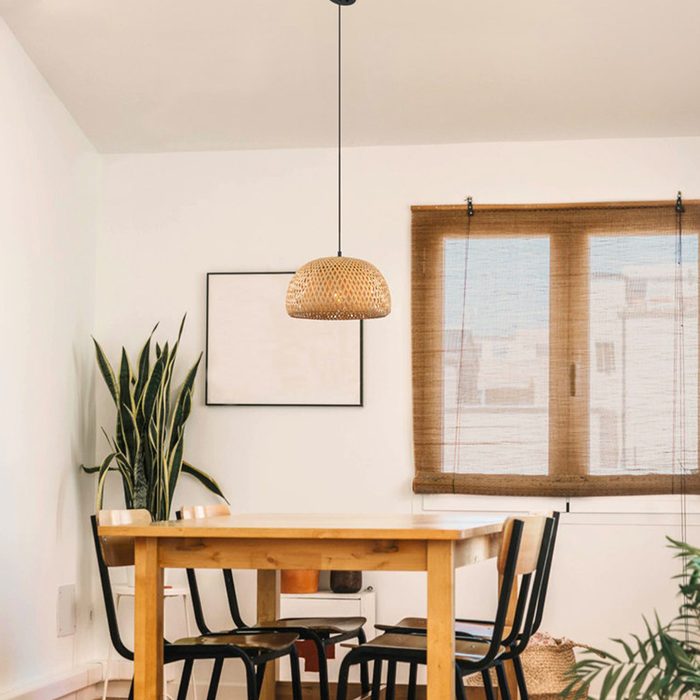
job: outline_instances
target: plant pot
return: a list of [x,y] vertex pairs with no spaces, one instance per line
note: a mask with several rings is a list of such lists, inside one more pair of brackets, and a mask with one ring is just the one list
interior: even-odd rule
[[281,593],[314,593],[318,591],[319,583],[319,570],[283,570],[281,573]]
[[330,584],[331,589],[334,593],[345,594],[351,594],[359,592],[362,588],[362,571],[331,571]]

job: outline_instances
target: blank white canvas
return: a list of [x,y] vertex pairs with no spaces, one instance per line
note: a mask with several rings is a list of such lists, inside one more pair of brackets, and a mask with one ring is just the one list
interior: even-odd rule
[[292,273],[248,274],[212,274],[208,276],[207,404],[361,405],[361,327],[359,321],[315,321],[289,318],[285,309],[285,295]]

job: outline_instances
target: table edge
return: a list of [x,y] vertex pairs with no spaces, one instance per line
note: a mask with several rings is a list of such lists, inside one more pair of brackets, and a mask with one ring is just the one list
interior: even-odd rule
[[98,530],[100,536],[158,539],[312,539],[337,540],[397,540],[430,541],[460,541],[488,535],[499,534],[503,528],[503,521],[462,528],[341,528],[263,527],[259,528],[243,527],[215,527],[179,525],[169,525],[165,527],[156,523],[149,525],[101,525]]

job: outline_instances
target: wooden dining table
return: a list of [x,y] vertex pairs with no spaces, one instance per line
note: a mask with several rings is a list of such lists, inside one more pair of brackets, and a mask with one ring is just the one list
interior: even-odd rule
[[[133,538],[135,551],[134,700],[163,700],[163,569],[169,568],[257,569],[257,611],[259,624],[278,618],[280,601],[279,570],[286,569],[392,571],[427,571],[427,696],[428,700],[453,700],[455,689],[454,658],[455,568],[497,556],[504,520],[446,515],[345,515],[244,514],[227,517],[154,523],[147,525],[112,525],[99,527],[99,536]],[[268,673],[261,694],[262,700],[275,700],[276,674]]]

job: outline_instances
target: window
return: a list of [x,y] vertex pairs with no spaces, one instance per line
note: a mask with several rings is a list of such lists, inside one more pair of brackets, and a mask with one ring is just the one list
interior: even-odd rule
[[569,496],[674,493],[684,484],[687,491],[699,493],[698,456],[698,242],[700,205],[687,202],[679,238],[678,218],[672,203],[477,207],[468,221],[464,207],[413,207],[413,349],[415,492]]

